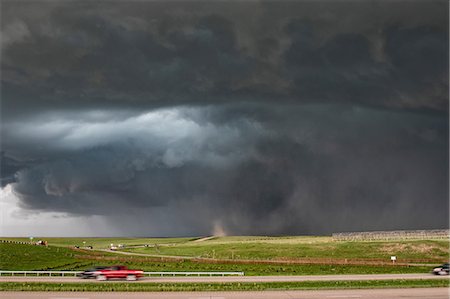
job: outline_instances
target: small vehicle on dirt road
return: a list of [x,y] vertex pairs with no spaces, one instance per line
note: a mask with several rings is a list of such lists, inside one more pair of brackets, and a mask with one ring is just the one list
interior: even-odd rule
[[434,268],[432,272],[436,275],[449,275],[449,263],[446,263],[444,264]]
[[143,271],[139,270],[131,270],[124,266],[113,266],[107,268],[96,271],[95,272],[94,274],[97,280],[102,281],[110,279],[117,278],[125,279],[129,281],[133,281],[137,280],[143,276]]

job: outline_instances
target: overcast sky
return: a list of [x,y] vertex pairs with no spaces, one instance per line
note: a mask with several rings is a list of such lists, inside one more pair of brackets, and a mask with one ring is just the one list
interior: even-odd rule
[[327,234],[344,231],[448,228],[449,135],[449,14],[448,1],[133,1],[15,1],[1,0],[1,196],[0,235],[171,236],[225,234]]

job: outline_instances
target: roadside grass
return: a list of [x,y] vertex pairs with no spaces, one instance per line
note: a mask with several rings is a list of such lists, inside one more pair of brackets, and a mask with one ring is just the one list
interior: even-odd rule
[[51,246],[40,246],[5,243],[0,243],[0,270],[82,270],[97,265],[113,265],[122,264],[132,268],[155,272],[166,271],[234,271],[245,272],[245,275],[312,275],[335,274],[370,274],[393,273],[426,273],[430,271],[430,267],[422,266],[408,266],[387,265],[383,266],[367,265],[292,264],[272,264],[250,263],[241,263],[231,261],[227,263],[218,263],[198,262],[191,260],[167,260],[156,258],[150,258],[134,256],[118,256],[113,253],[83,251]]
[[96,283],[51,283],[29,282],[0,282],[0,291],[57,291],[80,292],[86,291],[93,292],[123,291],[138,292],[148,292],[165,291],[163,292],[188,291],[264,291],[287,290],[307,290],[330,289],[353,289],[376,288],[411,288],[434,287],[449,287],[449,279],[425,279],[423,280],[381,280],[359,281],[316,281],[294,282],[238,283],[130,283],[118,282]]

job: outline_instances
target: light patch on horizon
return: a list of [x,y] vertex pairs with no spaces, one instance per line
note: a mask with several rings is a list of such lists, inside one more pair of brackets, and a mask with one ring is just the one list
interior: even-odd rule
[[100,216],[80,216],[78,217],[65,213],[27,210],[20,207],[20,202],[13,192],[11,186],[8,185],[0,189],[0,237],[53,237],[57,236],[74,237],[82,236],[87,237],[93,237],[111,234],[111,229]]

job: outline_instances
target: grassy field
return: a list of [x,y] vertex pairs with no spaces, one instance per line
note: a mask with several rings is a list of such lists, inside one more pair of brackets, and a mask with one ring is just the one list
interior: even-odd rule
[[[49,245],[63,247],[84,246],[92,246],[96,249],[107,249],[112,244],[125,244],[123,251],[155,255],[176,256],[180,257],[243,260],[292,260],[309,258],[318,259],[322,258],[335,259],[359,259],[389,261],[391,256],[396,256],[398,261],[427,262],[435,263],[448,260],[449,252],[449,240],[418,240],[396,241],[365,241],[351,242],[335,241],[330,237],[292,237],[239,236],[237,237],[217,237],[205,239],[197,238],[42,238],[48,241]],[[30,241],[25,238],[5,238],[9,240]]]
[[[364,274],[387,273],[425,273],[430,271],[432,265],[438,265],[449,259],[449,243],[445,240],[378,241],[374,242],[338,242],[329,237],[219,237],[205,239],[197,238],[41,238],[49,242],[49,247],[9,243],[0,243],[0,270],[81,270],[94,265],[109,265],[122,264],[147,271],[243,271],[247,275],[303,275],[326,274]],[[137,256],[121,255],[115,252],[95,251],[107,247],[111,244],[124,244],[126,251],[139,254],[150,254],[155,256]],[[74,246],[93,246],[95,250],[77,250]],[[399,262],[393,266],[390,262],[390,255],[396,255]],[[24,238],[7,238],[16,241],[29,241]],[[431,266],[414,264],[429,263]]]
[[[92,246],[96,249],[106,249],[110,247],[110,244],[119,245],[117,244],[122,244],[130,246],[136,246],[148,244],[170,244],[185,243],[199,238],[57,238],[35,237],[33,241],[42,240],[48,241],[49,245],[64,247],[72,246]],[[0,238],[4,240],[23,242],[30,242],[30,238]]]
[[[71,269],[78,266],[83,267],[86,261],[81,258],[74,257],[78,254],[71,249],[67,248],[51,247],[14,244],[0,243],[0,270],[42,270],[65,269]],[[84,254],[80,254],[81,257]]]
[[0,269],[5,270],[83,270],[95,265],[107,265],[124,264],[131,268],[141,269],[145,271],[243,271],[247,275],[303,275],[326,274],[364,274],[387,273],[423,273],[428,272],[430,267],[422,266],[409,267],[399,266],[332,265],[300,264],[302,265],[288,264],[232,263],[216,263],[198,262],[190,260],[163,260],[156,258],[152,258],[132,256],[118,256],[111,253],[98,253],[86,251],[76,251],[72,249],[49,246],[50,247],[16,244],[0,243]]
[[146,247],[125,249],[130,252],[179,256],[224,259],[237,259],[260,260],[283,259],[292,260],[306,258],[364,259],[384,260],[389,261],[391,256],[397,256],[398,261],[422,261],[439,262],[448,258],[449,246],[448,241],[428,240],[401,241],[395,242],[390,241],[364,242],[334,242],[330,239],[319,238],[308,241],[298,240],[280,240],[230,241],[220,238],[216,240],[210,240],[202,242],[185,242],[177,244],[162,244],[157,247]]
[[307,290],[330,289],[352,289],[375,288],[402,288],[425,287],[449,287],[449,281],[444,279],[440,280],[433,280],[384,280],[362,281],[316,281],[294,282],[247,283],[140,283],[136,284],[119,282],[115,283],[45,283],[31,282],[27,283],[11,282],[0,282],[0,291],[67,291],[71,292],[90,291],[97,291],[101,292],[116,291],[145,292],[160,291],[170,292],[173,291],[263,291],[286,290]]

